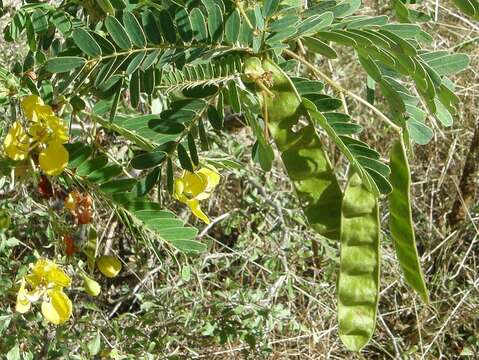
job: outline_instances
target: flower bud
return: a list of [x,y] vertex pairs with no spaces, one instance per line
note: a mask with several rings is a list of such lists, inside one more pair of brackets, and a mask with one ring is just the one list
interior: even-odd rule
[[97,266],[101,273],[106,277],[111,278],[116,277],[121,270],[122,266],[121,263],[118,258],[109,255],[105,255],[100,257],[97,261]]
[[65,199],[64,202],[65,209],[66,208],[71,211],[76,209],[77,203],[77,202],[75,198],[74,193],[69,193]]
[[0,210],[0,230],[6,230],[10,227],[11,223],[11,219],[9,213],[4,210]]
[[257,80],[263,75],[265,71],[264,70],[260,59],[256,57],[250,57],[245,60],[244,67],[244,75],[242,76],[242,80],[247,83],[255,82]]
[[89,277],[85,275],[83,276],[84,282],[84,286],[85,292],[86,292],[90,295],[95,297],[99,295],[101,291],[101,287],[98,282],[97,282],[93,279],[89,278]]

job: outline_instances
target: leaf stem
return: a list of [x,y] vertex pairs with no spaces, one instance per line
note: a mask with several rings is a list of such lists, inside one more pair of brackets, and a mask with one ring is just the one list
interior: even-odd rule
[[269,96],[273,98],[275,97],[274,93],[272,93],[272,92],[261,80],[257,80],[256,83],[263,91],[264,92]]
[[238,1],[237,3],[237,7],[241,14],[244,18],[246,22],[246,23],[250,29],[254,30],[254,27],[251,22],[245,11],[242,3]]
[[323,80],[332,87],[338,91],[353,98],[357,101],[370,109],[392,128],[395,131],[400,134],[402,133],[402,128],[396,124],[377,108],[356,94],[344,88],[328,76],[322,72],[315,66],[295,53],[290,50],[286,49],[283,51],[288,55],[292,57],[300,62],[304,65],[316,75]]

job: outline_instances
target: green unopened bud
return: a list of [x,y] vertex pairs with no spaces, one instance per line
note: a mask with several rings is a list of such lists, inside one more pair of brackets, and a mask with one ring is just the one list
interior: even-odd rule
[[99,283],[85,275],[83,276],[84,282],[84,288],[86,292],[90,295],[95,297],[99,295],[101,291],[101,287]]
[[10,227],[11,223],[10,215],[4,210],[0,210],[0,230],[6,230]]
[[9,77],[5,83],[6,88],[12,93],[12,92],[16,92],[18,87],[18,83],[17,82],[14,78],[10,77],[10,79]]
[[122,266],[120,260],[117,258],[113,256],[107,255],[105,255],[100,257],[97,261],[97,266],[101,273],[106,277],[111,278],[116,277],[121,270]]
[[251,57],[247,59],[246,59],[244,63],[244,73],[242,77],[242,79],[245,83],[254,82],[259,79],[261,78],[261,77],[265,72],[262,66],[261,60],[259,58],[255,57]]

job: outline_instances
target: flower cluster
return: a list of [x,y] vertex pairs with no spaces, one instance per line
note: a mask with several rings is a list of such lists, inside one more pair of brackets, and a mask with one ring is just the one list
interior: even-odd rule
[[68,320],[72,314],[72,305],[71,301],[63,291],[63,288],[70,286],[71,280],[69,276],[53,262],[47,259],[41,258],[32,266],[30,273],[21,280],[21,285],[17,295],[16,307],[16,311],[20,313],[25,313],[30,310],[32,303],[42,300],[41,311],[45,319],[51,323],[56,324],[60,324]]
[[[31,265],[31,269],[30,273],[21,279],[16,302],[16,311],[23,314],[29,311],[33,302],[34,303],[41,300],[41,311],[44,318],[49,322],[56,325],[66,322],[72,316],[72,303],[68,296],[63,292],[63,288],[70,286],[71,280],[69,276],[54,262],[44,258],[39,258],[35,264]],[[105,277],[110,278],[116,277],[121,270],[122,266],[120,260],[114,256],[104,255],[96,260],[96,264],[99,270]],[[89,294],[93,296],[97,296],[101,293],[101,288],[100,284],[90,277],[80,268],[83,278],[84,290]]]
[[211,167],[202,167],[194,172],[184,171],[181,177],[175,180],[174,193],[174,197],[181,202],[189,206],[194,215],[203,221],[208,224],[210,221],[206,214],[203,213],[200,206],[200,201],[209,198],[211,194],[220,181],[220,175],[214,167],[210,166]]
[[44,104],[41,98],[35,95],[31,95],[24,98],[21,103],[25,116],[29,120],[28,127],[26,131],[19,121],[15,121],[10,128],[8,133],[4,140],[4,148],[5,152],[9,158],[15,161],[20,161],[25,160],[32,151],[38,150],[38,161],[41,168],[47,175],[54,176],[61,174],[68,163],[69,153],[63,145],[68,141],[68,134],[67,127],[64,121],[56,116],[50,106]]

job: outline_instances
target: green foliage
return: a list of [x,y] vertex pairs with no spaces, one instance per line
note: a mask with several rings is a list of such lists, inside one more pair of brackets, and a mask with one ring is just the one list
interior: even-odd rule
[[[0,79],[15,79],[9,87],[14,95],[9,104],[14,109],[24,92],[37,94],[82,126],[91,125],[72,135],[69,167],[59,181],[87,189],[113,210],[115,217],[139,233],[146,232],[169,250],[169,246],[188,254],[207,251],[207,244],[197,240],[198,229],[186,225],[158,200],[175,192],[175,179],[179,171],[193,171],[208,160],[204,152],[213,141],[220,144],[228,115],[240,116],[250,127],[256,142],[250,153],[264,171],[272,171],[275,155],[270,136],[277,148],[310,226],[322,237],[339,241],[341,254],[338,287],[339,335],[348,349],[358,351],[366,345],[374,332],[379,294],[380,242],[379,205],[380,195],[388,195],[391,234],[406,281],[427,303],[428,293],[420,267],[413,227],[410,194],[410,174],[405,148],[410,143],[427,144],[433,136],[432,126],[426,122],[428,114],[435,117],[442,126],[448,127],[457,113],[459,100],[448,77],[466,68],[469,63],[468,55],[423,49],[434,39],[415,23],[427,20],[426,14],[409,9],[399,0],[392,2],[399,23],[392,23],[387,16],[354,15],[362,4],[357,0],[313,2],[307,10],[297,1],[267,0],[263,2],[240,3],[228,0],[181,2],[66,1],[64,6],[56,7],[46,3],[28,3],[16,11],[4,32],[6,41],[18,41],[25,35],[29,50],[28,56],[11,73],[1,70]],[[346,101],[331,94],[331,88],[346,96],[352,94],[324,74],[310,59],[321,61],[340,57],[340,47],[352,48],[367,80],[368,102],[356,95],[355,99],[367,104],[394,131],[394,135],[381,129],[362,129],[344,107]],[[219,335],[222,344],[240,335],[253,349],[255,344],[248,329],[232,330],[232,314],[224,310],[221,325],[209,326],[208,334]],[[357,136],[364,130],[387,137],[393,144],[390,167],[381,160],[381,154]],[[97,143],[97,127],[109,136],[128,143],[128,153],[121,163]],[[479,12],[475,0],[455,1],[466,14],[476,17]],[[91,355],[99,354],[99,334],[87,344]],[[344,191],[340,187],[347,166],[351,175]],[[388,105],[387,115],[371,103],[378,101]],[[156,243],[146,242],[156,256],[160,258]],[[326,150],[333,146],[341,156],[329,155]],[[382,96],[375,99],[377,87]]]
[[184,252],[201,252],[206,249],[206,245],[194,240],[197,234],[197,229],[192,227],[185,227],[183,221],[177,218],[173,213],[163,210],[161,204],[142,198],[147,193],[146,189],[151,189],[158,180],[159,176],[159,168],[155,168],[142,179],[125,178],[121,176],[123,170],[121,166],[109,163],[107,155],[97,155],[90,157],[93,152],[92,148],[81,143],[69,144],[70,159],[69,168],[72,172],[72,180],[81,184],[82,186],[97,189],[99,193],[119,208],[140,225],[155,233],[159,240],[167,243]]
[[454,0],[455,5],[462,11],[467,15],[472,17],[473,19],[478,20],[479,18],[479,1],[475,0]]

